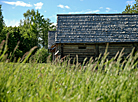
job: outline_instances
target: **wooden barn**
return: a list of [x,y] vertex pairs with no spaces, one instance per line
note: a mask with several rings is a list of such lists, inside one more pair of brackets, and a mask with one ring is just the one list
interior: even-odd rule
[[63,57],[67,55],[70,55],[70,57],[75,57],[77,54],[78,56],[79,63],[83,61],[85,57],[90,58],[91,56],[95,57],[99,56],[100,52],[102,55],[105,51],[106,45],[108,42],[109,44],[108,50],[109,54],[108,58],[114,57],[117,52],[122,50],[123,46],[125,48],[124,52],[124,56],[127,56],[132,50],[134,46],[136,52],[138,49],[138,14],[58,14],[57,17],[57,31],[50,31],[48,35],[48,47],[49,51],[53,53],[53,59],[55,59],[55,57],[61,55],[59,56]]

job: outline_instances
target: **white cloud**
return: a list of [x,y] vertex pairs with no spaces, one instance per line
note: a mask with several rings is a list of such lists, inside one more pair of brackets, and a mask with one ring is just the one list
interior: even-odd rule
[[135,0],[130,0],[132,1],[126,1],[127,4],[132,5],[134,4]]
[[99,10],[88,10],[86,11],[82,10],[84,11],[72,12],[67,13],[70,14],[83,14],[86,13],[84,14],[92,13],[96,13],[101,11]]
[[5,1],[1,1],[4,3],[17,6],[29,7],[33,7],[32,6],[31,4],[28,4],[22,1],[11,2]]
[[79,12],[70,12],[67,14],[80,14],[85,12],[81,11]]
[[98,8],[101,9],[103,9],[103,7]]
[[41,9],[43,5],[43,3],[41,2],[34,4],[36,10],[37,9]]
[[60,4],[58,5],[57,6],[57,7],[70,9],[70,7],[66,5],[66,6]]
[[60,5],[62,4],[58,5],[57,7],[64,8],[64,5]]
[[109,12],[111,9],[112,8],[106,7],[106,12]]
[[93,12],[95,13],[101,11],[99,10],[94,10]]
[[[1,1],[4,3],[17,6],[30,7],[34,6],[29,3],[26,3],[22,1],[11,2],[5,1]],[[41,9],[43,5],[43,3],[41,2],[34,4],[36,10],[37,9]]]
[[43,12],[48,12],[46,10]]
[[4,20],[6,25],[6,26],[10,27],[8,26],[16,27],[14,26],[19,26],[19,24],[20,22],[16,20],[10,20],[6,19]]
[[86,12],[84,13],[96,13],[100,11],[101,10],[95,10]]
[[65,6],[65,8],[70,9],[70,7],[69,6]]

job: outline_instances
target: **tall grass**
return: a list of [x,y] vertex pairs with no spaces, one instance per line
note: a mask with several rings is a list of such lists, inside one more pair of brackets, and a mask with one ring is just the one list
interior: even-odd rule
[[91,58],[89,62],[85,64],[85,66],[78,63],[74,64],[70,64],[70,58],[67,57],[64,61],[59,58],[56,59],[55,62],[43,63],[44,64],[32,63],[25,63],[26,60],[21,61],[24,63],[11,63],[0,62],[0,101],[3,102],[7,101],[9,102],[13,101],[14,102],[36,102],[40,101],[47,102],[77,102],[75,101],[84,102],[127,102],[138,102],[138,72],[137,63],[138,53],[133,56],[133,52],[125,59],[122,61],[123,50],[110,60],[107,59],[108,54],[106,51],[103,57],[99,57],[96,61]]

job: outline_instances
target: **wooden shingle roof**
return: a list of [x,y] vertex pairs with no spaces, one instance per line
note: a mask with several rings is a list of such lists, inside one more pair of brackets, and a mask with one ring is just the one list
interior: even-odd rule
[[57,17],[57,31],[55,35],[55,43],[96,43],[115,42],[138,42],[138,14],[58,14]]
[[56,31],[49,31],[48,34],[48,49],[52,49],[51,48],[55,43],[55,35]]

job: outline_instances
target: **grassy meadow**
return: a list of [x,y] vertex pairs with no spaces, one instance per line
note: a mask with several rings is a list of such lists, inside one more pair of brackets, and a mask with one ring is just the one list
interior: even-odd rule
[[[82,65],[78,63],[74,64],[70,64],[70,59],[62,60],[58,58],[53,62],[43,63],[37,63],[33,62],[27,63],[21,62],[23,63],[0,62],[0,102],[56,102],[77,102],[75,101],[82,102],[138,102],[138,72],[137,63],[138,53],[134,56],[131,54],[125,59],[121,62],[123,53],[118,53],[115,57],[110,60],[107,60],[108,53],[105,53],[103,57],[100,57],[94,60],[92,59],[87,63]],[[77,56],[76,59],[77,61]]]
[[68,56],[63,59],[58,58],[52,62],[50,60],[50,55],[47,59],[47,63],[38,63],[37,59],[33,60],[30,58],[31,54],[36,47],[33,48],[21,58],[18,59],[15,63],[11,61],[16,50],[17,46],[15,48],[13,52],[10,57],[6,54],[7,48],[7,40],[5,46],[3,49],[4,42],[1,43],[0,48],[0,102],[77,102],[75,101],[82,102],[137,102],[138,100],[138,60],[137,62],[138,57],[138,53],[135,54],[133,53],[134,49],[132,51],[126,58],[122,60],[123,56],[123,50],[117,53],[116,56],[109,60],[107,59],[108,53],[107,48],[103,56],[99,55],[99,57],[95,59],[91,58],[87,63],[85,58],[83,64],[78,64],[78,55],[74,60],[73,64],[69,63],[71,59]]

